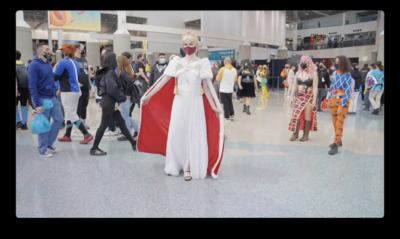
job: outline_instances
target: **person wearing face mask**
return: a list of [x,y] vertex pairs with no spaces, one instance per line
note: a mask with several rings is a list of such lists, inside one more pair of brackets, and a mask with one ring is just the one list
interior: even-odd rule
[[348,110],[352,79],[350,72],[351,68],[350,60],[345,56],[339,56],[335,58],[335,65],[336,71],[333,73],[331,85],[327,96],[327,100],[329,100],[329,107],[331,111],[335,135],[334,143],[329,146],[331,148],[327,154],[333,155],[338,152],[338,147],[342,145],[343,126],[345,117],[346,117]]
[[[49,62],[53,56],[48,45],[38,44],[36,48],[37,57],[34,58],[28,68],[28,73],[29,89],[37,114],[44,114],[48,119],[52,118],[52,122],[50,131],[38,135],[38,144],[39,142],[38,150],[41,157],[49,158],[54,156],[50,153],[56,150],[53,146],[58,134],[63,121],[63,115],[62,115],[60,102],[56,99],[55,94],[56,90],[53,77],[53,70]],[[53,104],[52,108],[44,111],[42,108],[44,99],[50,99]]]
[[61,142],[71,142],[71,135],[73,124],[80,130],[84,137],[84,139],[78,143],[82,144],[86,144],[92,140],[93,140],[93,136],[89,133],[79,117],[77,113],[78,104],[81,93],[80,87],[82,87],[82,83],[79,83],[80,67],[79,63],[75,60],[75,47],[71,44],[63,44],[60,49],[64,57],[64,58],[55,65],[54,75],[54,79],[60,81],[61,102],[62,102],[64,110],[66,123],[66,131],[63,137],[57,139]]
[[195,54],[199,46],[198,37],[192,33],[185,33],[182,37],[182,44],[185,57],[175,56],[166,69],[163,75],[149,90],[142,98],[141,127],[138,138],[137,150],[143,152],[159,154],[166,156],[164,172],[168,175],[179,176],[181,170],[184,170],[184,180],[188,181],[192,179],[203,179],[208,175],[216,178],[222,158],[224,142],[224,119],[221,106],[212,84],[211,80],[213,76],[208,58],[199,59]]
[[151,69],[150,74],[150,80],[149,87],[150,87],[163,75],[164,71],[168,65],[167,60],[166,62],[166,57],[164,53],[159,53],[158,57],[158,61],[155,63]]
[[[304,130],[303,136],[299,141],[307,141],[309,138],[309,131],[317,131],[317,118],[316,101],[318,94],[318,76],[316,71],[316,67],[312,60],[309,56],[303,56],[300,61],[300,67],[298,71],[295,76],[295,80],[292,89],[291,94],[290,105],[294,104],[292,116],[289,125],[289,131],[294,132],[289,141],[293,141],[298,138],[299,130]],[[297,90],[297,96],[295,99],[295,93]]]
[[317,111],[322,112],[320,111],[324,111],[321,108],[322,102],[325,94],[325,90],[330,87],[330,79],[329,74],[325,67],[325,66],[322,62],[320,63],[319,63],[317,72],[318,76],[318,88],[317,107]]

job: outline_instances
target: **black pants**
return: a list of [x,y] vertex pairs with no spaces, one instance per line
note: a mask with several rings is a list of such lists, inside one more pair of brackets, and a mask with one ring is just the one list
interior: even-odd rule
[[364,94],[365,88],[365,84],[366,83],[362,84],[362,92],[361,93],[362,97],[362,101],[364,101]]
[[86,118],[87,112],[87,108],[89,100],[89,96],[90,94],[89,90],[81,90],[81,94],[82,93],[79,99],[78,104],[77,110],[77,114],[81,119],[85,120]]
[[[17,106],[19,101],[21,104],[21,106],[26,106],[28,101],[30,97],[29,90],[28,88],[19,88],[18,90],[20,94],[20,96],[16,97],[16,104]],[[32,107],[34,107],[33,104]]]
[[224,116],[225,118],[229,118],[229,117],[234,115],[234,110],[232,100],[232,93],[226,93],[220,92],[221,98],[221,103],[223,104],[224,110]]
[[104,95],[103,95],[100,103],[102,108],[102,116],[100,125],[96,132],[96,133],[92,149],[97,149],[106,129],[109,124],[114,120],[117,122],[123,135],[129,140],[132,145],[135,145],[136,143],[126,126],[125,122],[121,115],[120,111],[116,110],[114,110],[116,101],[110,96],[106,94]]

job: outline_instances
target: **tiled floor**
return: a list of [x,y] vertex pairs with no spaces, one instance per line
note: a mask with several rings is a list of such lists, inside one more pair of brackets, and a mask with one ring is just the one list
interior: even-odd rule
[[[37,136],[27,131],[16,130],[16,216],[21,218],[32,217],[261,217],[265,218],[298,217],[359,217],[378,218],[384,216],[384,119],[383,112],[378,117],[362,110],[360,104],[356,115],[349,115],[345,118],[343,144],[336,156],[328,155],[328,145],[332,142],[334,134],[329,111],[317,113],[319,131],[310,133],[310,140],[306,142],[289,142],[291,134],[287,129],[292,111],[282,93],[270,92],[270,97],[266,106],[262,106],[257,98],[252,100],[251,117],[242,112],[243,106],[239,101],[233,100],[236,112],[234,122],[230,122],[225,126],[227,138],[224,155],[217,180],[208,177],[203,180],[183,181],[183,174],[179,177],[167,176],[164,172],[164,156],[133,152],[128,142],[120,142],[116,140],[117,136],[104,137],[99,147],[109,153],[104,157],[89,156],[90,145],[80,145],[77,141],[83,137],[74,131],[72,143],[54,143],[57,151],[52,159],[39,158],[37,151]],[[92,126],[89,131],[94,134],[100,120],[101,110],[91,98],[88,111],[88,125]],[[133,118],[139,122],[139,110],[135,109]]]

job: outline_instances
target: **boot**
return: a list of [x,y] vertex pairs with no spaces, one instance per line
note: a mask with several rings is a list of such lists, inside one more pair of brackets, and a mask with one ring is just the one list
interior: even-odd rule
[[[340,140],[338,147],[339,145],[339,147],[342,146],[342,140]],[[333,143],[328,146],[331,148],[336,144],[334,143]]]
[[301,139],[299,140],[301,141],[305,141],[309,140],[309,137],[308,137],[310,129],[311,123],[311,121],[305,121],[305,124],[304,133]]
[[290,141],[293,141],[297,139],[299,134],[299,121],[297,121],[297,124],[296,129],[292,136],[291,135]]
[[339,146],[335,144],[333,144],[333,147],[329,150],[328,154],[330,155],[334,155],[338,152],[338,148]]
[[244,104],[243,112],[246,112],[246,105]]
[[247,106],[246,113],[249,115],[251,115],[250,108],[250,106]]

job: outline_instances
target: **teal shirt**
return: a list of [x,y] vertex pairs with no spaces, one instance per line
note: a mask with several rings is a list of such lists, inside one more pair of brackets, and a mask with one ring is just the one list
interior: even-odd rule
[[376,91],[380,91],[384,90],[384,71],[383,71],[376,69],[374,70],[373,70],[369,73],[379,82],[369,91],[371,92]]

